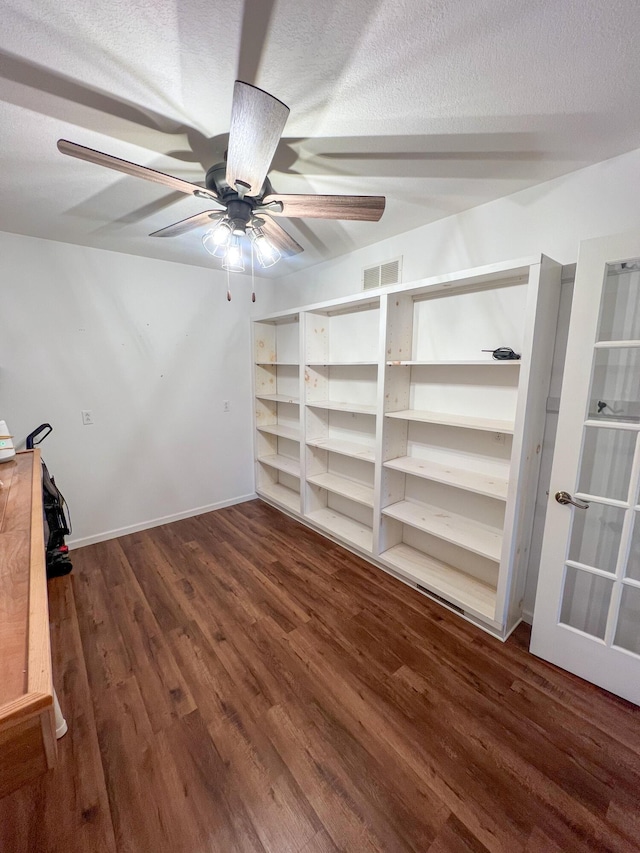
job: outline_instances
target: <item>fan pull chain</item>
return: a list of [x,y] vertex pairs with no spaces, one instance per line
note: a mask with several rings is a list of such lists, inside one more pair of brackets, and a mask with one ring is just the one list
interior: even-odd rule
[[254,304],[256,300],[255,290],[254,267],[254,247],[252,242],[251,245],[251,270],[252,290],[251,299]]
[[226,270],[227,274],[227,299],[230,303],[231,300],[230,281],[230,274],[228,269]]

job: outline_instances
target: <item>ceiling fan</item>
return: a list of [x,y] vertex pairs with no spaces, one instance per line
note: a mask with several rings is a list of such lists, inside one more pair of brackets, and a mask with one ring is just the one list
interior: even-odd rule
[[267,175],[289,114],[289,108],[275,97],[256,87],[238,80],[234,86],[230,131],[226,160],[211,167],[206,173],[204,187],[63,139],[58,140],[57,146],[61,153],[117,170],[217,204],[221,209],[207,210],[154,232],[149,236],[158,237],[178,236],[194,228],[216,224],[203,236],[203,245],[210,254],[222,258],[223,268],[233,271],[243,271],[242,237],[248,236],[262,267],[272,266],[281,256],[290,257],[303,251],[303,247],[274,220],[274,216],[373,221],[379,221],[385,206],[385,197],[300,194],[283,194],[275,192]]

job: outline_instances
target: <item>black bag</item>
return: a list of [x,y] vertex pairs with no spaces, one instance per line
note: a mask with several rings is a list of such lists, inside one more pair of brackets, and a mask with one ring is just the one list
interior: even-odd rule
[[[65,499],[57,487],[43,460],[42,462],[43,509],[44,521],[44,529],[46,548],[46,566],[47,578],[63,576],[71,572],[72,568],[68,547],[65,543],[65,536],[71,533],[71,524]],[[53,430],[49,424],[42,424],[27,437],[26,442],[27,449],[31,449],[38,444]],[[33,440],[46,428],[47,432],[37,441]]]

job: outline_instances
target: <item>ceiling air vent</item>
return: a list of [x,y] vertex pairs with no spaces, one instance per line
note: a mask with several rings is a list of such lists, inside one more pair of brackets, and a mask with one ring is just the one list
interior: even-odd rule
[[367,290],[383,286],[401,283],[402,256],[393,260],[381,264],[363,269],[362,277],[363,289]]

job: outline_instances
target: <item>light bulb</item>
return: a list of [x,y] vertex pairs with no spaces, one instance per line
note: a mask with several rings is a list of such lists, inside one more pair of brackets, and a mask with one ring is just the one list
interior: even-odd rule
[[213,231],[212,236],[213,242],[217,245],[225,245],[228,243],[231,236],[231,230],[230,225],[226,222],[222,220]]
[[240,272],[244,271],[244,264],[240,242],[240,238],[235,236],[226,249],[222,264],[223,268],[232,271]]
[[252,237],[260,264],[264,268],[272,266],[281,258],[281,254],[277,248],[271,243],[260,228],[254,228],[252,232]]
[[224,256],[227,245],[231,237],[231,229],[228,223],[223,220],[214,228],[207,231],[202,239],[203,246],[208,253],[216,257],[220,257]]

